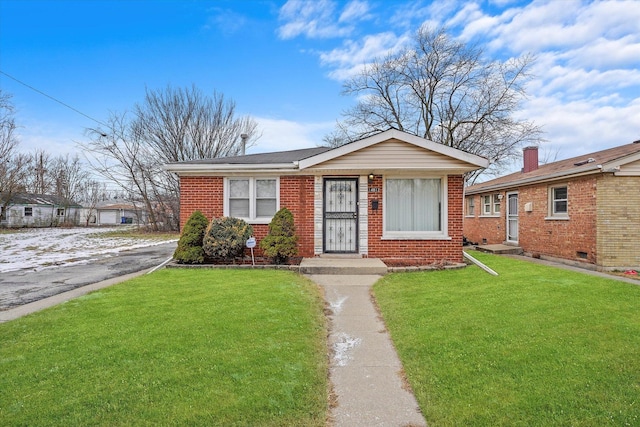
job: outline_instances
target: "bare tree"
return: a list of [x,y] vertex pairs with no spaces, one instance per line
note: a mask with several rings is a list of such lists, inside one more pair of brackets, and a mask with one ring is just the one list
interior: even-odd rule
[[19,141],[15,133],[17,127],[14,118],[14,107],[11,101],[11,95],[4,92],[0,88],[0,212],[6,212],[12,201],[13,196],[17,193],[25,191],[25,182],[30,161],[28,156],[18,152]]
[[132,194],[132,201],[141,200],[149,213],[150,222],[155,229],[162,225],[176,229],[179,225],[179,182],[176,176],[163,170],[162,164],[173,162],[220,157],[239,154],[242,148],[242,135],[246,134],[249,146],[257,139],[257,123],[249,117],[236,117],[235,102],[227,100],[220,94],[214,93],[213,97],[205,96],[197,88],[179,89],[169,87],[160,91],[147,91],[144,102],[135,106],[133,116],[125,114],[112,116],[109,120],[107,129],[89,129],[90,142],[82,146],[94,155],[91,162],[96,170],[105,177],[119,184],[122,189]]
[[49,194],[52,190],[52,181],[49,176],[51,169],[51,155],[42,148],[38,148],[33,153],[31,157],[31,163],[33,167],[32,173],[29,176],[27,182],[27,191],[31,193],[40,194]]
[[425,26],[416,33],[414,46],[375,61],[365,66],[361,72],[344,83],[343,94],[358,96],[356,105],[343,113],[345,119],[338,124],[334,133],[325,137],[325,141],[335,146],[392,128],[415,134],[430,140],[488,158],[493,168],[498,169],[509,163],[518,153],[522,144],[534,144],[540,141],[541,129],[533,123],[515,118],[514,114],[526,95],[524,87],[531,77],[528,72],[534,58],[528,55],[503,62],[484,60],[482,49],[452,40],[443,28],[435,29]]

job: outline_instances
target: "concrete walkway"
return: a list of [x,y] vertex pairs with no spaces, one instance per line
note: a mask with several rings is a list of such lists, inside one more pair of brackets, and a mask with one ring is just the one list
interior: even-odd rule
[[324,289],[326,299],[332,311],[330,316],[331,326],[329,341],[331,349],[330,378],[333,383],[337,404],[332,410],[332,418],[335,426],[391,426],[395,427],[427,426],[414,396],[404,385],[402,367],[389,335],[372,302],[370,291],[372,286],[382,276],[376,275],[322,275],[307,276]]

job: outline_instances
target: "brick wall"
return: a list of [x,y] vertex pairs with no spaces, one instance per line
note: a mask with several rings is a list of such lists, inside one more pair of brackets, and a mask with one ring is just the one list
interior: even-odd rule
[[640,251],[638,247],[640,240],[640,177],[627,177],[608,175],[602,175],[598,181],[597,194],[597,238],[598,268],[605,270],[620,270],[635,269],[640,270]]
[[[597,258],[596,239],[596,177],[583,177],[564,182],[560,182],[554,185],[567,185],[568,193],[568,220],[549,220],[549,201],[548,197],[549,185],[544,184],[520,188],[519,193],[519,245],[525,252],[591,263],[595,263]],[[525,203],[532,203],[532,212],[524,212]],[[578,257],[578,252],[586,254],[586,258]]]
[[182,176],[180,179],[180,225],[181,230],[190,216],[194,211],[199,210],[210,220],[215,217],[219,217],[223,216],[223,177],[197,176]]
[[464,235],[470,242],[481,244],[500,244],[505,242],[506,238],[506,197],[505,192],[498,193],[494,192],[489,195],[502,194],[503,198],[500,204],[500,214],[495,216],[482,216],[482,204],[481,195],[470,195],[466,198],[474,198],[475,206],[475,214],[472,216],[466,216],[466,199],[465,202]]
[[[442,263],[458,263],[463,261],[462,248],[462,229],[463,225],[462,218],[463,212],[462,203],[463,180],[462,176],[448,176],[448,233],[452,240],[382,240],[384,206],[381,193],[368,192],[369,211],[368,222],[369,226],[368,245],[368,257],[379,257],[390,264],[415,265],[420,265]],[[369,183],[369,188],[383,188],[383,181],[381,176],[375,176],[374,180]],[[371,203],[373,199],[378,200],[379,206],[377,210],[372,210]]]
[[[293,213],[298,239],[299,256],[313,256],[313,176],[282,176],[280,180],[280,207],[286,207]],[[180,200],[180,223],[182,228],[190,216],[195,210],[199,210],[210,220],[215,217],[223,217],[224,186],[222,177],[193,176],[183,176],[180,180],[181,195]],[[268,224],[252,224],[258,242],[268,234]],[[254,250],[257,256],[261,256],[261,250],[258,248]]]

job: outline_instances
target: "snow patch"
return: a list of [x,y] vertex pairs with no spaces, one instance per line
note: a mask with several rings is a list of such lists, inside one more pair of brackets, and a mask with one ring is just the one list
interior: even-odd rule
[[45,268],[63,265],[82,263],[98,256],[113,255],[126,250],[153,246],[178,240],[165,240],[113,237],[99,235],[112,231],[123,229],[119,227],[111,227],[109,228],[76,228],[68,229],[54,228],[22,230],[16,233],[0,234],[0,272],[6,272],[27,269],[33,269],[40,270]]
[[352,358],[350,354],[352,350],[362,342],[361,338],[353,337],[345,333],[339,333],[336,337],[336,341],[333,345],[334,353],[334,361],[336,366],[346,366]]

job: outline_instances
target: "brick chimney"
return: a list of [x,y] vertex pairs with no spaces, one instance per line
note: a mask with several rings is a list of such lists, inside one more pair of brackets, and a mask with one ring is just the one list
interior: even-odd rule
[[538,146],[530,146],[523,149],[523,158],[524,162],[523,173],[531,172],[538,169]]

